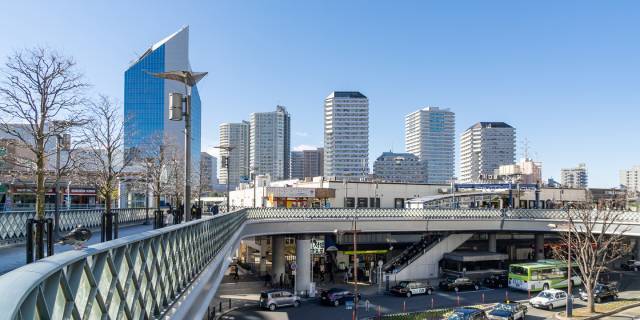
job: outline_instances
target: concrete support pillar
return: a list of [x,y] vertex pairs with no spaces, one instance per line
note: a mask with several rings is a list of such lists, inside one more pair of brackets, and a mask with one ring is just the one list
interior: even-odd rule
[[126,182],[120,180],[119,185],[119,199],[118,208],[123,209],[128,207],[128,187]]
[[535,259],[537,260],[541,260],[545,258],[544,253],[544,234],[535,234]]
[[259,272],[261,276],[266,274],[267,268],[266,264],[267,260],[267,253],[268,249],[267,242],[267,237],[263,237],[260,241],[260,255],[259,268]]
[[279,283],[281,274],[284,279],[285,275],[285,236],[272,236],[272,274],[274,283]]
[[497,252],[497,234],[493,233],[489,233],[488,236],[488,251],[491,252]]
[[296,264],[295,289],[298,294],[307,295],[310,287],[311,281],[311,241],[309,237],[303,235],[297,237],[296,244]]

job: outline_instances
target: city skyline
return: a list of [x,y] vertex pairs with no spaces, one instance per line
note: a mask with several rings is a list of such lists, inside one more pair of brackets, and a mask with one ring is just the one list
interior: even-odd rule
[[[544,177],[559,179],[561,168],[584,162],[589,166],[590,186],[617,186],[619,170],[637,165],[640,150],[626,147],[625,139],[611,139],[612,134],[627,138],[636,132],[633,121],[640,113],[636,107],[640,100],[633,86],[640,67],[637,57],[640,47],[631,40],[638,26],[638,4],[626,1],[614,7],[598,4],[555,3],[518,4],[498,1],[488,3],[468,5],[408,3],[404,6],[333,2],[308,4],[302,8],[292,2],[248,5],[225,3],[192,5],[177,19],[158,7],[147,18],[131,13],[149,10],[146,3],[127,4],[123,2],[103,3],[19,3],[8,3],[1,19],[16,28],[0,46],[6,54],[21,48],[41,44],[73,56],[96,90],[123,100],[122,71],[152,44],[185,25],[191,25],[191,63],[198,70],[213,72],[199,87],[202,100],[202,151],[210,151],[219,139],[217,131],[219,123],[240,121],[250,113],[271,105],[284,104],[295,117],[292,127],[292,150],[301,145],[322,147],[321,99],[329,92],[336,90],[359,90],[370,98],[370,163],[385,150],[403,151],[402,119],[404,115],[426,104],[456,110],[456,141],[465,128],[478,121],[504,121],[518,128],[518,159],[523,155],[521,138],[529,139],[531,157],[545,164]],[[340,28],[332,27],[331,22],[348,21],[349,13],[357,10],[361,13],[359,24],[347,23]],[[329,39],[336,41],[341,50],[318,50]],[[327,10],[338,11],[335,16],[318,19]],[[46,34],[35,31],[42,24],[48,25]],[[253,95],[238,95],[239,90],[253,91]],[[9,13],[17,11],[25,13],[22,19]],[[375,25],[382,16],[389,25]],[[117,17],[119,24],[102,27]],[[158,26],[161,17],[173,22]],[[43,10],[52,14],[44,17],[37,16]],[[317,29],[319,19],[328,22]],[[74,18],[51,20],[57,16]],[[285,54],[275,48],[287,48]]]

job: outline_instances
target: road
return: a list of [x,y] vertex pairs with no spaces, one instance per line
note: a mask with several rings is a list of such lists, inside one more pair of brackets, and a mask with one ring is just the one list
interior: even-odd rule
[[[477,291],[462,292],[458,294],[437,290],[432,296],[415,296],[410,299],[385,295],[378,295],[375,287],[365,286],[361,289],[363,293],[362,302],[359,306],[359,317],[377,316],[378,309],[384,314],[403,312],[421,311],[432,307],[439,308],[445,308],[477,304],[502,302],[506,299],[515,300],[528,300],[528,293],[503,289],[495,289],[483,288]],[[257,306],[258,293],[263,284],[259,282],[252,283],[226,283],[221,286],[219,297],[235,300],[234,307],[240,307],[236,310],[225,314],[222,319],[229,320],[256,320],[260,319],[273,320],[294,320],[351,319],[351,310],[346,310],[345,306],[333,307],[320,305],[317,299],[308,299],[298,308],[290,308],[278,310],[274,312],[259,310]],[[624,278],[625,280],[621,286],[624,291],[620,294],[620,298],[632,298],[640,295],[640,274],[625,273]],[[558,309],[551,312],[530,307],[526,319],[533,320],[552,319],[555,312],[562,311]],[[574,306],[579,307],[585,305],[580,299],[575,299]],[[634,319],[629,317],[624,318],[615,317],[611,319]],[[630,315],[638,310],[631,310]],[[640,317],[640,311],[635,315]],[[344,285],[336,285],[340,288]],[[367,309],[367,300],[369,308]]]
[[[10,246],[0,248],[0,275],[25,265],[26,261],[26,249],[24,244],[20,245]],[[119,234],[120,238],[146,231],[154,229],[152,225],[133,225],[129,226],[120,227]],[[60,253],[73,250],[73,247],[68,245],[54,244],[54,253]],[[94,231],[93,235],[86,245],[91,245],[100,243],[100,235],[99,231]]]

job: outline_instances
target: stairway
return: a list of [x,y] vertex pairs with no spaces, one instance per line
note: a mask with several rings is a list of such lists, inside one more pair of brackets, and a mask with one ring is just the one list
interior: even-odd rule
[[383,265],[383,270],[390,275],[394,281],[408,280],[413,280],[434,279],[439,277],[439,271],[438,264],[445,254],[453,251],[473,236],[473,234],[451,234],[446,236],[429,238],[425,238],[413,244],[399,255],[390,260],[387,264]]

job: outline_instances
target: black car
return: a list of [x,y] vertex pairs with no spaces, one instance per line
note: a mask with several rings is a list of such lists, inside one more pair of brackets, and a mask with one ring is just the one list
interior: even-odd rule
[[402,296],[409,298],[414,295],[423,294],[431,295],[433,291],[433,287],[429,284],[420,282],[412,281],[401,281],[395,286],[390,289],[390,293],[393,295]]
[[454,309],[453,313],[446,320],[488,320],[487,314],[483,310],[476,308],[467,307],[463,308],[458,308]]
[[465,277],[461,277],[457,278],[453,277],[449,277],[439,283],[439,288],[443,290],[452,291],[456,291],[456,292],[464,290],[479,290],[481,285],[477,282]]
[[524,319],[526,318],[526,314],[528,310],[527,306],[523,304],[515,302],[507,301],[504,303],[497,304],[488,314],[488,318],[492,319],[507,320]]
[[499,288],[508,287],[508,275],[504,274],[501,274],[497,275],[493,275],[483,280],[485,286],[491,288]]
[[[618,291],[615,283],[605,284],[597,284],[593,293],[595,303],[600,303],[606,300],[616,300],[618,297]],[[588,293],[581,288],[579,294],[581,300],[587,301],[588,297]]]
[[[328,290],[322,291],[321,294],[320,300],[322,304],[331,305],[336,307],[349,301],[354,302],[355,295],[351,292],[347,290],[334,288]],[[360,300],[360,295],[358,294],[357,300]]]
[[622,269],[626,271],[636,271],[636,272],[640,270],[640,261],[636,260],[629,260],[625,263],[622,263],[621,266]]

